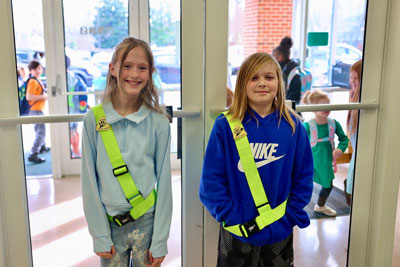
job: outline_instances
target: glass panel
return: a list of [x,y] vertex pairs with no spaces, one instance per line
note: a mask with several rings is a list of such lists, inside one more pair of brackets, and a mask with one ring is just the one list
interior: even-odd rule
[[[149,0],[150,45],[153,53],[157,72],[153,76],[156,85],[160,90],[160,103],[172,107],[175,111],[181,107],[181,62],[180,57],[181,53],[180,48],[180,24],[181,20],[180,15],[180,0],[165,1],[159,0]],[[174,117],[171,127],[171,150],[173,201],[173,214],[170,235],[168,242],[168,248],[169,252],[162,265],[172,267],[181,266],[181,166],[178,148],[178,120]]]
[[244,30],[244,20],[245,0],[234,0],[236,1],[229,0],[229,20],[228,51],[228,73],[227,86],[234,91],[235,87],[236,79],[240,64],[241,64],[245,57],[244,54],[244,40],[243,36]]
[[[312,75],[312,90],[319,88],[325,93],[332,104],[359,102],[357,98],[349,99],[355,89],[360,90],[356,84],[350,91],[350,66],[361,58],[364,39],[365,16],[367,0],[334,0],[324,1],[310,0],[307,16],[298,12],[303,1],[292,1],[268,2],[245,0],[229,0],[229,10],[228,85],[234,89],[237,71],[244,58],[255,52],[266,52],[271,53],[280,43],[283,37],[291,36],[294,23],[299,23],[308,16],[308,28],[305,32],[328,32],[328,45],[307,47],[304,65],[305,69],[310,70]],[[334,220],[320,212],[313,211],[320,192],[320,185],[316,183],[311,203],[305,208],[311,219],[311,225],[304,229],[294,228],[294,234],[295,266],[345,266],[347,259],[347,246],[350,216],[350,207],[347,203],[345,192],[345,179],[354,175],[350,162],[355,153],[350,146],[337,161],[337,170],[331,191],[326,205],[336,209],[337,215]],[[343,137],[348,133],[347,124],[348,111],[334,111],[328,116],[338,121],[343,129]],[[302,47],[299,35],[292,36],[293,44],[292,49],[288,51],[290,55],[296,57],[287,59],[300,63],[301,53],[298,48]],[[314,112],[302,113],[305,123],[315,117]],[[356,131],[349,134],[353,147],[356,142]],[[284,69],[286,63],[282,61],[280,66]],[[337,135],[335,142],[337,146],[339,142]],[[357,123],[352,129],[357,129]],[[353,117],[358,118],[357,112]],[[279,16],[275,13],[279,9]],[[291,17],[295,13],[296,18]]]
[[351,65],[362,57],[362,53],[364,40],[364,31],[366,4],[366,0],[349,1],[347,0],[335,0],[320,2],[322,1],[311,0],[309,3],[308,32],[328,32],[329,36],[329,42],[327,46],[311,46],[307,48],[306,67],[311,70],[313,77],[313,86],[336,86],[344,88],[350,88],[349,81],[349,69]]
[[[100,95],[104,89],[108,70],[114,48],[122,39],[128,36],[128,1],[124,0],[104,1],[100,0],[82,1],[76,0],[74,1],[63,1],[64,21],[65,31],[65,48],[67,72],[67,82],[68,94],[67,98],[69,114],[80,114],[85,113],[90,106],[94,106],[98,104],[100,99]],[[82,123],[70,123],[69,127],[70,131],[71,158],[81,158],[80,140]],[[80,6],[79,10],[75,6]]]
[[[328,77],[329,67],[329,45],[327,46],[316,46],[308,47],[308,51],[306,61],[306,67],[310,69],[312,73],[313,77],[313,86],[325,86],[329,85]],[[323,6],[321,1],[310,0],[309,3],[308,32],[328,32],[329,36],[331,36],[332,22],[333,15],[332,12],[332,7],[334,0],[324,1]]]
[[[46,67],[43,31],[42,0],[27,1],[12,1],[13,12],[16,54],[18,73],[18,87],[15,92],[18,93],[20,98],[20,110],[22,116],[23,110],[23,102],[29,103],[30,110],[28,115],[43,115],[48,113],[46,82]],[[42,124],[22,126],[25,166],[26,175],[29,177],[35,176],[50,175],[51,171],[50,133],[48,125]],[[28,24],[26,18],[30,18]],[[23,101],[25,99],[30,101]]]

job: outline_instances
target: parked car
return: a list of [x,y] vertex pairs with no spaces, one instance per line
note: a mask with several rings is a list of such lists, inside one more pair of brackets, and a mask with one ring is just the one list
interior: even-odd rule
[[176,55],[175,49],[162,49],[153,51],[154,60],[157,72],[162,83],[167,85],[167,87],[180,87],[181,79],[180,63],[179,59],[179,55],[180,54]]
[[107,75],[109,68],[109,64],[111,61],[113,53],[112,51],[110,52],[105,51],[101,51],[96,53],[92,56],[92,60],[95,65],[100,69],[102,77],[103,76],[107,76]]
[[349,80],[350,74],[350,70],[351,64],[345,63],[344,63],[340,61],[333,66],[332,67],[332,86],[336,86],[344,88],[350,88]]
[[[90,57],[87,56],[86,53],[81,53],[67,48],[66,51],[71,60],[71,64],[70,69],[73,73],[81,78],[89,88],[92,86],[94,77],[100,76],[101,74],[100,70],[92,63]],[[26,68],[31,60],[38,60],[42,64],[44,72],[43,73],[42,81],[46,87],[46,83],[45,75],[46,67],[45,54],[43,51],[27,50],[19,50],[19,48],[16,52],[17,64]]]
[[358,60],[362,58],[362,51],[353,46],[343,43],[338,43],[336,49],[336,64],[332,66],[332,86],[338,86],[344,88],[350,88],[349,79],[350,75],[350,71],[351,65],[355,63]]
[[85,50],[76,50],[65,47],[66,55],[70,58],[71,62],[70,70],[84,82],[89,87],[93,87],[93,79],[97,77],[101,76],[101,72],[99,68],[92,62],[92,58],[89,51]]

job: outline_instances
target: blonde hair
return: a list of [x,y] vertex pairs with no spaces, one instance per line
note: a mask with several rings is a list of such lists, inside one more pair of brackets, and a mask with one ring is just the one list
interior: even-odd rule
[[152,52],[150,48],[147,43],[139,39],[131,37],[125,39],[120,43],[116,47],[112,57],[111,64],[116,65],[120,58],[120,66],[119,71],[118,78],[113,76],[109,70],[107,75],[107,79],[106,86],[103,97],[103,101],[107,99],[111,100],[112,98],[117,92],[120,87],[119,81],[122,69],[123,64],[126,59],[129,52],[133,49],[137,47],[141,47],[144,51],[148,62],[149,68],[149,79],[146,85],[143,89],[140,94],[140,100],[149,108],[162,114],[165,114],[161,108],[159,104],[159,97],[158,88],[154,84],[153,80],[152,75],[155,70],[154,60]]
[[234,93],[233,102],[228,111],[229,116],[230,114],[235,119],[243,120],[246,112],[247,112],[254,116],[249,107],[246,90],[248,82],[252,79],[261,68],[269,64],[273,64],[276,69],[278,81],[278,88],[276,97],[272,104],[272,109],[279,113],[279,123],[283,117],[290,124],[294,134],[296,125],[290,114],[294,115],[298,119],[298,115],[289,107],[285,104],[285,89],[281,69],[279,64],[270,54],[258,52],[251,55],[244,60],[239,69]]
[[233,97],[233,92],[231,88],[227,87],[226,90],[226,107],[230,107],[232,105]]
[[[360,59],[353,64],[350,69],[350,72],[353,71],[357,73],[357,77],[359,84],[358,88],[354,91],[352,95],[349,96],[349,102],[354,103],[358,103],[360,99],[360,88],[361,84],[362,64],[362,59]],[[350,110],[348,111],[347,122],[347,128],[350,129],[350,135],[354,134],[358,123],[358,110]]]
[[317,103],[321,100],[328,100],[328,102],[330,101],[328,95],[324,92],[322,90],[316,89],[318,90],[307,91],[304,95],[302,101],[305,104],[319,104]]

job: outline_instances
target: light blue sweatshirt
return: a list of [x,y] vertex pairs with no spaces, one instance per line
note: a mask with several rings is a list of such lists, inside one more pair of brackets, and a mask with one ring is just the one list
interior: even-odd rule
[[[150,208],[149,213],[155,209],[155,216],[154,227],[150,249],[154,257],[160,257],[167,254],[167,240],[169,235],[172,213],[172,199],[170,157],[170,128],[168,119],[163,115],[151,110],[143,104],[138,111],[124,117],[118,114],[114,109],[111,102],[105,101],[103,105],[107,123],[112,126],[123,158],[137,187],[144,197],[148,196],[156,186],[157,200],[154,208]],[[81,175],[83,206],[90,233],[93,239],[94,252],[101,252],[110,251],[113,244],[109,223],[106,213],[112,216],[124,214],[132,208],[128,202],[117,179],[113,176],[111,163],[107,154],[101,137],[96,130],[96,121],[93,113],[90,109],[85,117],[82,138],[82,171]]]

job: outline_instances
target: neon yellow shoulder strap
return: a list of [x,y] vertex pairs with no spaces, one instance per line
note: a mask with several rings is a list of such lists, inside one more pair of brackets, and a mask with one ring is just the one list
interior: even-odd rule
[[225,229],[236,235],[247,237],[261,230],[268,225],[280,219],[285,213],[287,199],[273,210],[269,203],[256,165],[254,159],[252,151],[245,131],[241,121],[232,119],[231,115],[227,115],[227,112],[222,113],[224,114],[227,119],[233,135],[238,152],[245,174],[251,193],[257,209],[260,215],[253,220],[242,224],[231,226],[224,226]]
[[[117,178],[124,193],[127,199],[133,208],[129,212],[133,219],[135,220],[145,213],[155,204],[156,196],[155,190],[146,198],[143,197],[137,188],[130,174],[127,166],[124,161],[121,153],[111,125],[107,124],[104,110],[101,104],[92,108],[94,114],[96,119],[96,130],[99,132],[102,139],[113,169],[113,175]],[[117,220],[111,216],[108,217],[116,222],[119,226],[121,222],[117,218]]]

